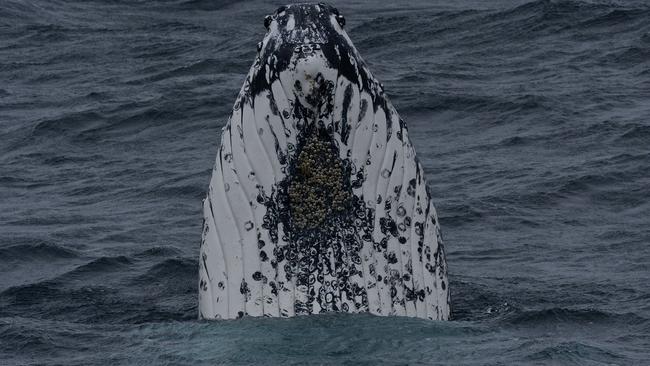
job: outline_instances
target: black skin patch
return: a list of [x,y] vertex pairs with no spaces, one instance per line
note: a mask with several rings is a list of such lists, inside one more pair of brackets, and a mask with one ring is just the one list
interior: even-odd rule
[[350,133],[352,127],[348,121],[348,114],[351,102],[353,95],[353,89],[351,85],[347,85],[346,89],[345,89],[343,102],[342,109],[341,123],[340,130],[341,140],[344,144],[348,144],[348,140]]

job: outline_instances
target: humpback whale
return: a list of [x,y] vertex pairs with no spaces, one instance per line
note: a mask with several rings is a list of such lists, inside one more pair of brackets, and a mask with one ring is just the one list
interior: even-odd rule
[[204,219],[199,262],[199,317],[203,319],[232,319],[247,316],[287,317],[328,312],[368,313],[384,316],[395,315],[447,321],[450,314],[446,259],[438,219],[421,165],[417,158],[406,126],[384,92],[383,85],[374,78],[344,30],[345,19],[332,5],[285,5],[263,20],[267,33],[258,45],[256,58],[237,97],[231,114],[221,134],[221,141],[203,207]]

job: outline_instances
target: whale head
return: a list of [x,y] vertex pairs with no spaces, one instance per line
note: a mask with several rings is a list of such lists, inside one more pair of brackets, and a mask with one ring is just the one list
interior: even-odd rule
[[333,95],[333,89],[341,76],[358,85],[361,89],[373,87],[373,80],[363,63],[356,49],[344,29],[345,19],[336,8],[326,4],[300,4],[283,6],[264,18],[264,24],[267,30],[265,37],[258,45],[258,55],[254,66],[253,80],[251,80],[252,94],[271,88],[272,83],[279,80],[288,98],[299,102],[301,106],[317,111],[327,107],[327,97]]
[[221,143],[204,207],[204,229],[201,249],[199,305],[202,318],[237,318],[245,315],[285,317],[334,311],[349,312],[368,312],[379,315],[403,315],[432,319],[449,319],[449,301],[445,256],[435,210],[431,202],[423,171],[410,141],[406,125],[384,93],[380,83],[373,77],[344,30],[345,20],[334,7],[323,5],[298,5],[283,6],[263,20],[267,31],[221,135]]

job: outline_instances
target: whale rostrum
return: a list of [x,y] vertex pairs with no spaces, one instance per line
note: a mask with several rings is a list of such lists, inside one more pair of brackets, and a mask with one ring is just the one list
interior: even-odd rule
[[438,219],[426,185],[424,173],[410,141],[406,125],[384,93],[383,86],[373,77],[344,30],[345,18],[334,8],[326,4],[308,5],[283,6],[264,20],[267,31],[221,135],[221,142],[206,198],[203,203],[204,219],[199,265],[199,313],[203,319],[230,319],[245,316],[291,317],[296,315],[329,312],[369,313],[446,320],[450,314],[447,268]]

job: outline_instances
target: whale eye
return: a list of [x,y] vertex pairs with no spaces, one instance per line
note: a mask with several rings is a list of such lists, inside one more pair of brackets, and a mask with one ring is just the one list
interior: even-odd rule
[[257,52],[259,53],[262,49],[263,43],[261,42],[260,41],[257,45]]
[[268,15],[264,17],[264,25],[267,30],[268,30],[273,19],[272,20],[272,16]]
[[345,23],[345,19],[344,16],[339,14],[340,15],[336,15],[336,19],[340,26],[343,27],[344,27]]

